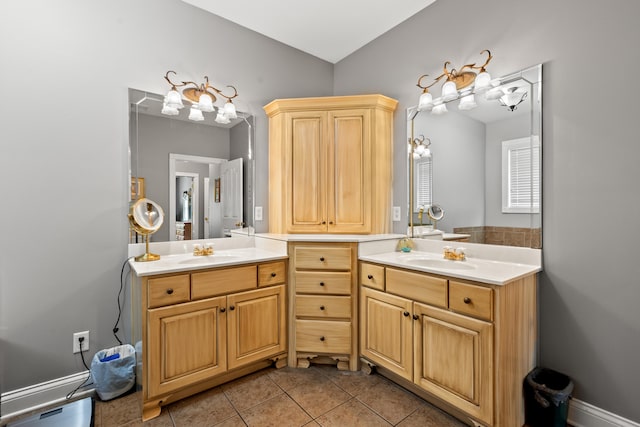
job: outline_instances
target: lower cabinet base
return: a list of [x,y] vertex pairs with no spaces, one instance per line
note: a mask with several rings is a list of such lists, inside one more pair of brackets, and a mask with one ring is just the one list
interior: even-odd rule
[[375,372],[397,384],[428,402],[444,411],[467,425],[475,427],[489,427],[473,419],[466,414],[450,404],[426,392],[417,386],[412,382],[384,368],[374,364],[365,359],[361,359],[362,371],[368,374]]
[[255,372],[272,366],[278,369],[282,368],[286,366],[286,354],[281,354],[270,359],[257,362],[251,364],[220,375],[205,381],[195,384],[165,395],[156,397],[149,399],[143,396],[142,409],[142,420],[147,421],[160,415],[162,407],[188,397]]
[[310,367],[312,363],[318,364],[335,365],[338,370],[348,370],[357,371],[357,363],[353,364],[353,368],[351,368],[350,357],[347,355],[342,356],[338,355],[321,355],[310,353],[305,353],[297,352],[296,356],[297,360],[297,364],[296,367],[301,368],[306,368]]

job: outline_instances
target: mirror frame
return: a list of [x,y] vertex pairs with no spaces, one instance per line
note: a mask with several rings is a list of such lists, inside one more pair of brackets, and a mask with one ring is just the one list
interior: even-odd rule
[[[255,234],[255,221],[254,217],[255,207],[255,182],[256,176],[255,169],[256,165],[255,156],[255,116],[245,111],[237,111],[238,121],[243,121],[247,128],[247,142],[245,164],[245,182],[244,187],[247,193],[243,195],[245,206],[243,211],[244,223],[242,228],[232,230],[233,234],[250,236]],[[128,146],[128,155],[129,165],[127,182],[131,183],[138,178],[139,165],[138,138],[138,130],[132,131],[132,114],[145,114],[139,110],[141,104],[147,100],[162,103],[163,96],[152,92],[132,88],[128,88],[128,117],[129,123]],[[185,158],[202,156],[193,156],[189,153],[175,154],[176,155]],[[169,204],[172,202],[171,189],[167,188]],[[141,243],[132,239],[130,229],[128,243]],[[131,198],[132,193],[129,193],[129,204],[136,203],[135,199]],[[169,239],[162,242],[171,242],[171,230],[169,230]],[[132,158],[134,150],[136,161],[134,166]],[[171,116],[160,116],[165,118],[178,120]],[[234,127],[220,126],[230,130]],[[173,232],[175,233],[175,223]],[[171,159],[168,159],[170,165]]]
[[[543,139],[542,130],[542,64],[537,64],[499,78],[500,86],[519,79],[527,81],[536,91],[530,95],[529,99],[533,107],[530,112],[530,126],[529,135],[536,135],[536,130],[539,138],[540,174],[539,190],[540,192],[540,203],[538,216],[539,220],[534,224],[534,213],[530,218],[530,225],[532,229],[536,224],[540,230],[540,244],[539,248],[542,248],[542,210],[543,206],[542,193],[542,152],[543,148],[542,143]],[[409,123],[408,133],[408,137],[405,141],[409,142],[410,147],[407,158],[408,210],[408,237],[415,237],[414,228],[414,195],[415,191],[414,186],[414,161],[413,157],[414,151],[415,127],[414,120],[421,112],[416,105],[411,107],[407,108],[407,123]],[[448,103],[459,101],[456,99]]]

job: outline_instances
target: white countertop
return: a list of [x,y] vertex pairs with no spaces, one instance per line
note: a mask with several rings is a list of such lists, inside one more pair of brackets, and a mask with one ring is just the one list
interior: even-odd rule
[[253,247],[247,248],[232,249],[215,251],[214,255],[204,256],[195,256],[191,253],[187,253],[167,255],[162,255],[160,260],[147,262],[137,262],[132,259],[128,262],[137,276],[146,276],[160,274],[199,270],[217,267],[230,266],[283,259],[287,259],[287,254],[282,252]]
[[354,234],[286,234],[264,233],[258,233],[256,237],[276,240],[298,242],[356,242],[354,243],[388,240],[397,240],[406,236],[399,234],[372,234],[368,235]]
[[442,254],[438,253],[415,250],[407,253],[401,252],[388,252],[376,254],[362,255],[358,258],[361,260],[440,275],[498,285],[503,285],[512,281],[541,271],[540,265],[467,257],[466,261],[455,261],[445,260]]

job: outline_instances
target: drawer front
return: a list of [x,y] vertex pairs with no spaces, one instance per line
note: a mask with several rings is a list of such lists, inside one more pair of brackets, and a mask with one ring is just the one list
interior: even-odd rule
[[191,290],[191,296],[192,300],[200,299],[241,291],[253,289],[257,289],[257,267],[253,265],[251,266],[239,267],[216,270],[198,273],[192,273]]
[[189,274],[149,279],[147,283],[148,289],[148,308],[152,308],[186,302],[190,301],[190,281]]
[[351,319],[351,297],[347,296],[326,296],[304,295],[296,295],[296,316],[301,317],[309,317],[338,319],[336,318]]
[[366,263],[360,263],[360,283],[365,286],[375,289],[383,291],[385,290],[385,267]]
[[343,321],[298,320],[296,320],[296,351],[303,352],[349,354],[351,349],[351,322]]
[[458,282],[450,280],[449,285],[449,308],[457,312],[468,315],[487,320],[493,320],[493,289],[475,285]]
[[286,282],[286,270],[284,261],[258,265],[258,287],[270,286],[272,285],[281,284]]
[[344,247],[295,247],[295,269],[334,270],[351,270],[351,249]]
[[297,293],[316,294],[324,294],[347,295],[351,295],[351,273],[347,272],[295,272],[295,284]]
[[405,297],[420,302],[440,307],[446,308],[448,300],[447,289],[447,280],[429,275],[390,268],[386,268],[386,291],[390,293]]

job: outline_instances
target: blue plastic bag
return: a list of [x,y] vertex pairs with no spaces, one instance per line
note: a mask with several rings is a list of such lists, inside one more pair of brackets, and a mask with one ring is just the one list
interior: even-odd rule
[[125,393],[131,389],[135,383],[135,376],[136,358],[134,346],[127,344],[99,351],[94,356],[91,363],[91,373],[96,391],[100,399],[104,401],[112,399]]

